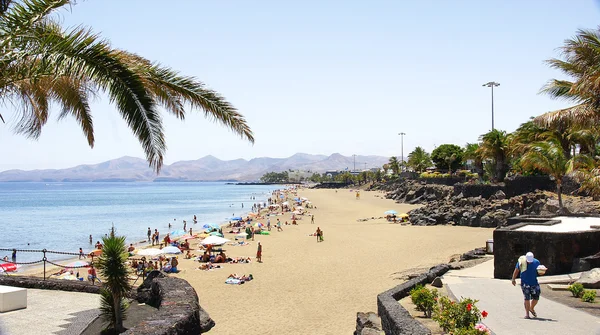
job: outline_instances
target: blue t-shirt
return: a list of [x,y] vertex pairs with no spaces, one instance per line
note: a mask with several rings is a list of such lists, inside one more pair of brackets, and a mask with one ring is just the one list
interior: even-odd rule
[[[532,286],[534,285],[538,285],[537,276],[538,276],[537,272],[537,268],[540,264],[539,260],[538,260],[534,258],[533,262],[529,263],[527,263],[527,270],[524,271],[520,273],[521,282],[528,285]],[[520,269],[519,263],[517,261],[516,268],[516,269]]]

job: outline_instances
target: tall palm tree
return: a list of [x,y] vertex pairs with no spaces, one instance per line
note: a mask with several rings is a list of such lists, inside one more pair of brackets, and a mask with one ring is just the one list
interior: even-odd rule
[[564,45],[561,49],[562,59],[551,59],[546,62],[551,67],[559,70],[573,80],[564,80],[552,79],[542,88],[541,92],[547,94],[553,98],[562,99],[574,102],[575,106],[551,112],[538,117],[534,120],[540,125],[548,125],[559,122],[576,122],[580,124],[596,124],[600,119],[600,28],[592,30],[578,30],[575,37],[564,41]]
[[400,163],[395,155],[389,158],[389,168],[392,169],[394,175],[398,175],[400,170]]
[[130,128],[141,143],[150,166],[159,172],[166,149],[160,107],[183,120],[186,115],[185,106],[203,111],[205,116],[224,125],[243,138],[254,142],[253,134],[242,115],[218,93],[206,88],[203,83],[192,77],[184,76],[171,69],[152,62],[138,55],[111,47],[109,43],[87,28],[81,26],[65,31],[51,14],[58,9],[71,4],[73,0],[0,0],[0,102],[14,106],[18,116],[14,131],[32,138],[38,138],[49,117],[51,103],[57,104],[62,109],[57,118],[74,117],[82,129],[89,145],[93,148],[95,141],[92,117],[89,100],[100,92],[106,93]]
[[499,182],[503,181],[508,169],[507,159],[509,147],[509,135],[504,131],[494,129],[480,137],[481,144],[479,150],[480,155],[484,158],[493,159],[495,166],[495,174],[494,179]]
[[423,172],[427,168],[433,165],[430,155],[421,147],[416,147],[408,156],[408,160],[407,165],[413,169],[417,172]]
[[125,243],[125,237],[114,236],[114,232],[109,236],[103,238],[103,251],[98,260],[98,265],[99,272],[103,280],[102,302],[101,309],[105,317],[109,322],[109,326],[119,333],[124,331],[123,322],[126,316],[125,311],[126,310],[125,299],[126,294],[131,290],[131,285],[128,278],[130,268],[126,265],[127,251]]
[[579,161],[579,156],[570,159],[565,155],[559,140],[554,139],[533,143],[530,148],[522,157],[520,163],[529,168],[534,168],[547,174],[554,178],[556,182],[556,188],[559,204],[559,208],[561,212],[563,211],[562,194],[562,185],[564,176],[574,171],[576,161]]

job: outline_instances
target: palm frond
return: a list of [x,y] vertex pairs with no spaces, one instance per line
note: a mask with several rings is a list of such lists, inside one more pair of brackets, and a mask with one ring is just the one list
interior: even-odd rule
[[10,0],[6,5],[5,10],[0,18],[3,34],[3,38],[0,42],[0,48],[5,47],[20,35],[28,31],[33,26],[43,21],[52,11],[68,4],[71,0],[24,0],[21,2],[16,2],[11,4]]
[[44,56],[50,67],[56,69],[58,75],[65,73],[79,80],[87,80],[92,81],[101,89],[107,92],[110,98],[142,145],[150,165],[158,172],[162,166],[164,153],[166,149],[162,127],[162,120],[152,97],[147,90],[141,77],[127,67],[128,66],[120,61],[120,51],[110,48],[107,42],[100,40],[88,30],[81,28],[76,28],[63,34],[56,24],[43,24],[32,30],[36,37],[43,38],[48,49]]

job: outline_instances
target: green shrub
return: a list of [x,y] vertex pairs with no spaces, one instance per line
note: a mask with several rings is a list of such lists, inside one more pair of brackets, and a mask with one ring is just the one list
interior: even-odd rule
[[581,301],[586,302],[592,303],[595,301],[596,295],[596,290],[585,290],[582,295],[581,297]]
[[438,302],[433,314],[433,320],[437,321],[440,327],[446,332],[474,329],[477,323],[487,316],[487,311],[480,312],[476,305],[478,301],[468,298],[463,298],[457,303],[446,297],[441,297]]
[[579,298],[583,295],[584,289],[583,285],[579,283],[574,283],[568,287],[568,290],[572,293],[573,297]]
[[431,317],[433,311],[437,301],[438,293],[436,289],[428,289],[420,285],[416,285],[410,292],[411,298],[413,303],[418,311],[423,311],[426,317]]

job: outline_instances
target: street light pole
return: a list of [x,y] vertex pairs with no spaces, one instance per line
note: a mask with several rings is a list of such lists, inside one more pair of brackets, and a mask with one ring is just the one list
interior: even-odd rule
[[407,134],[403,132],[399,132],[401,133],[397,134],[401,136],[401,170],[404,171],[404,162],[403,145],[403,136]]
[[354,161],[354,165],[353,172],[357,171],[356,170],[356,154],[353,154]]
[[494,87],[500,86],[500,84],[492,81],[482,85],[483,86],[487,87],[491,87],[491,102],[492,120],[492,130],[494,130],[494,97],[493,93],[494,91]]

